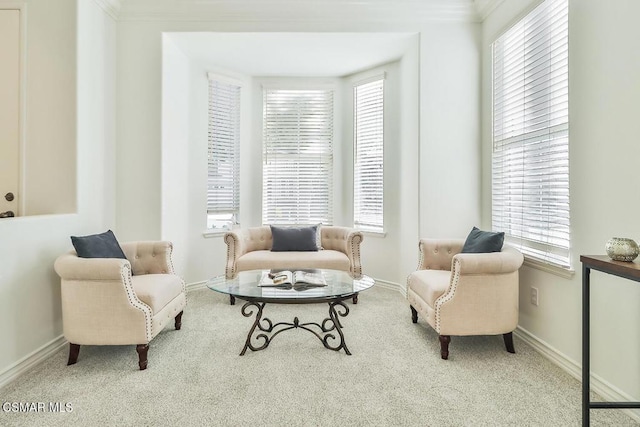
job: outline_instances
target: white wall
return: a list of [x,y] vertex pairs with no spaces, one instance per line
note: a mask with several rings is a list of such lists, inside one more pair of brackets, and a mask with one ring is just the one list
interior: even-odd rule
[[[572,262],[576,272],[571,280],[529,267],[521,269],[520,300],[520,326],[578,365],[581,361],[581,273],[580,254],[604,254],[604,244],[612,235],[640,239],[640,224],[638,217],[640,203],[636,161],[640,156],[640,122],[637,117],[640,94],[640,52],[637,47],[640,31],[636,21],[640,13],[640,2],[629,0],[606,2],[598,0],[570,0],[569,15],[569,89],[571,226]],[[592,290],[591,311],[591,371],[605,381],[606,385],[637,401],[640,397],[640,342],[638,328],[640,321],[640,288],[636,283],[595,272],[591,275]],[[525,0],[514,0],[502,3],[484,23],[482,40],[483,58],[483,130],[483,225],[489,228],[491,219],[490,157],[491,153],[491,65],[490,42],[535,3]],[[539,287],[539,307],[530,305],[528,298],[531,286]]]
[[[131,19],[118,22],[118,202],[117,225],[124,239],[152,239],[161,237],[161,136],[161,36],[164,31],[210,31],[347,32],[414,31],[420,34],[419,57],[417,53],[402,63],[400,74],[414,81],[419,80],[419,84],[399,83],[401,90],[409,93],[400,107],[407,110],[400,131],[399,171],[393,193],[399,193],[397,210],[404,216],[396,220],[402,227],[394,244],[382,244],[386,251],[401,253],[402,262],[398,265],[391,262],[380,252],[367,256],[362,262],[389,273],[387,280],[402,284],[417,264],[417,242],[421,234],[466,236],[469,229],[479,221],[479,85],[479,25],[470,23],[424,24],[365,24],[348,21],[330,22],[190,22],[186,21],[164,22]],[[182,272],[191,281],[206,280],[210,275],[223,273],[225,247],[221,238],[204,239],[198,236],[201,253],[193,253],[192,260],[208,267],[197,274]],[[254,144],[262,129],[254,125],[251,131],[252,163],[259,157]],[[259,224],[260,212],[254,209],[240,213],[254,224]],[[259,176],[252,167],[250,181],[256,183]],[[364,245],[373,242],[373,237],[366,237]],[[247,204],[244,193],[242,203]]]
[[[191,206],[189,202],[190,185],[184,183],[189,183],[190,132],[190,85],[191,77],[189,60],[175,44],[168,35],[164,35],[162,42],[162,88],[162,130],[161,171],[162,177],[161,206],[161,238],[171,241],[175,247],[182,248],[188,247],[189,213]],[[173,251],[172,260],[177,271],[184,271],[184,267],[190,257],[186,250]]]
[[420,236],[434,238],[465,238],[473,226],[480,222],[480,93],[479,89],[480,79],[478,72],[481,62],[479,26],[469,26],[433,25],[421,34],[420,129],[421,136],[420,157]]
[[[27,359],[28,355],[60,337],[62,330],[60,302],[60,282],[52,267],[56,257],[71,248],[69,236],[100,232],[113,226],[115,215],[114,178],[114,116],[113,112],[115,85],[115,23],[91,0],[59,0],[53,8],[48,0],[28,0],[27,36],[30,47],[27,59],[27,72],[29,76],[26,127],[39,135],[51,127],[52,115],[63,122],[56,124],[56,129],[70,127],[73,131],[53,132],[46,135],[46,140],[52,150],[69,148],[69,137],[73,146],[77,146],[77,214],[20,217],[0,221],[0,310],[3,314],[3,327],[0,332],[0,384]],[[65,77],[60,85],[52,84],[51,76],[60,73],[76,76],[70,86]],[[59,55],[50,74],[49,59],[41,57]],[[38,32],[54,30],[58,37],[45,37]],[[43,104],[50,107],[47,118],[41,109]],[[31,68],[35,66],[43,68],[36,72]]]

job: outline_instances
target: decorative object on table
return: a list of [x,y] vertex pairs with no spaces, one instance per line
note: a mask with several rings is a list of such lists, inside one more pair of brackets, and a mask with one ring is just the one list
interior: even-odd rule
[[618,261],[631,262],[639,255],[640,249],[637,243],[633,239],[614,237],[607,241],[605,247],[607,255],[613,260]]

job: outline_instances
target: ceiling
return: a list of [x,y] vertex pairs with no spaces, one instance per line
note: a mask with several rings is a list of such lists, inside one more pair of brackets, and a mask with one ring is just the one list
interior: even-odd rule
[[183,21],[253,21],[266,22],[293,21],[300,22],[351,21],[355,19],[361,22],[428,21],[482,21],[502,0],[96,0],[110,10],[114,16],[121,20],[160,20]]
[[[348,23],[350,28],[356,28],[358,24],[381,24],[376,29],[402,28],[405,23],[439,22],[480,22],[504,0],[95,0],[117,20],[140,22],[158,21],[177,25],[181,22],[194,22],[193,29],[202,23],[201,28],[209,28],[211,22],[223,26],[227,23],[255,23],[273,32],[272,24],[287,23],[313,31],[322,31],[326,24]],[[410,45],[412,33],[313,33],[309,32],[279,33],[213,32],[167,33],[188,56],[213,68],[221,68],[247,75],[264,76],[343,76],[400,58]],[[392,27],[384,26],[389,23],[401,23]],[[407,31],[415,31],[416,26],[409,26]]]
[[183,33],[165,33],[189,58],[198,62],[211,69],[221,69],[251,76],[344,76],[399,59],[411,46],[417,35],[409,33],[249,33],[185,32]]

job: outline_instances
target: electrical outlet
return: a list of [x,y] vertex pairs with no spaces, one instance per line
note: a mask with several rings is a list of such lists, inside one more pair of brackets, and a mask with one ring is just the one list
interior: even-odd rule
[[534,287],[531,287],[530,298],[531,305],[538,306],[538,288]]

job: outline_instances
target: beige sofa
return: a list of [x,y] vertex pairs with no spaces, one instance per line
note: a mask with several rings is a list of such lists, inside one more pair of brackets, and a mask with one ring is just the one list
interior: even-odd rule
[[[272,238],[270,226],[259,226],[261,227],[242,228],[226,232],[224,238],[227,248],[227,260],[225,272],[227,278],[234,278],[238,272],[257,269],[288,269],[319,268],[340,270],[349,272],[352,276],[357,277],[362,274],[362,270],[360,258],[360,245],[363,239],[362,233],[351,228],[336,226],[320,226],[320,233],[322,250],[305,252],[286,251],[282,252],[271,252]],[[354,297],[354,304],[358,299]],[[235,303],[232,297],[231,304]]]
[[448,347],[452,336],[479,335],[495,335],[502,334],[508,352],[515,352],[513,345],[512,332],[518,325],[518,317],[519,269],[523,263],[523,255],[515,248],[504,245],[501,252],[485,253],[460,253],[466,241],[454,239],[450,240],[421,239],[419,244],[420,254],[418,269],[407,277],[407,296],[412,313],[412,322],[417,323],[419,313],[439,335],[441,347],[441,357],[446,360],[449,355]]
[[76,363],[81,345],[135,345],[139,356],[139,369],[146,369],[149,342],[173,320],[176,329],[180,330],[182,314],[186,304],[186,293],[185,284],[181,277],[175,274],[171,260],[172,244],[168,242],[140,242],[124,243],[120,245],[127,259],[111,258],[79,258],[74,250],[60,256],[55,263],[55,270],[61,278],[61,293],[64,337],[70,342],[68,366]]

